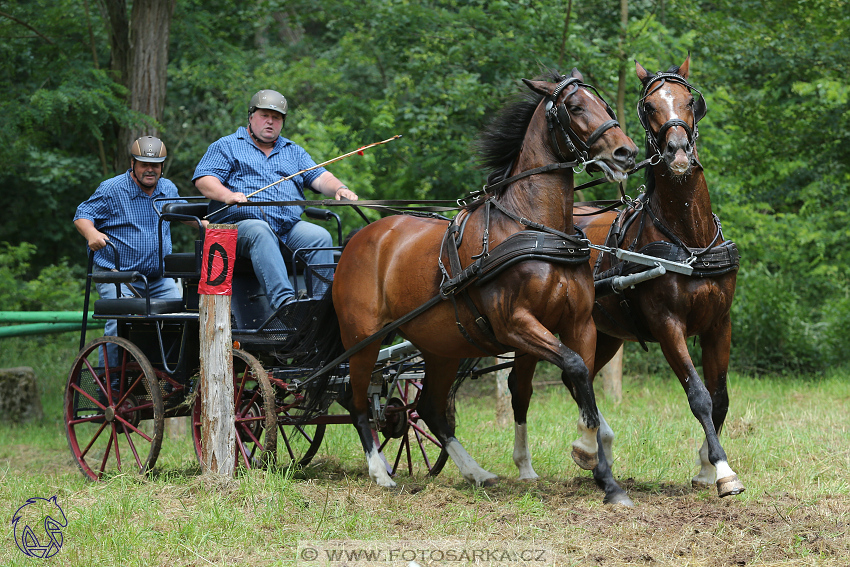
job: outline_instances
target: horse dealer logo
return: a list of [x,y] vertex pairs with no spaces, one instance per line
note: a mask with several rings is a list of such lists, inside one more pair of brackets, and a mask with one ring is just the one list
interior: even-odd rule
[[38,558],[48,558],[53,556],[59,551],[63,544],[63,537],[62,528],[66,528],[68,523],[63,511],[57,502],[57,497],[53,496],[49,499],[35,497],[30,499],[16,511],[12,518],[15,541],[19,549],[27,556]]

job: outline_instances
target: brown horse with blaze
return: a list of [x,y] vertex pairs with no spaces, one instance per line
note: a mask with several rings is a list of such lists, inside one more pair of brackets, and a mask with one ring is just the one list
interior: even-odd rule
[[[593,315],[598,330],[593,375],[614,356],[624,341],[658,342],[665,357],[684,388],[691,410],[706,434],[699,454],[701,469],[691,482],[695,487],[716,484],[720,497],[742,493],[745,487],[730,467],[718,437],[728,410],[727,372],[731,346],[731,307],[734,295],[739,258],[736,244],[724,239],[719,220],[713,212],[708,188],[696,147],[699,121],[708,111],[702,95],[688,82],[690,57],[681,65],[653,75],[636,62],[637,75],[643,87],[637,110],[646,134],[646,155],[650,160],[644,193],[623,210],[602,213],[588,206],[576,207],[577,224],[594,244],[620,248],[692,266],[691,275],[670,272],[612,295],[597,295]],[[606,491],[606,501],[622,501],[610,472],[613,432],[600,414],[599,444],[605,457],[594,472],[595,481]],[[648,268],[594,251],[591,256],[595,279],[636,273]],[[518,438],[513,456],[523,478],[535,478],[527,445]],[[691,359],[685,340],[698,335],[702,349],[704,382]]]

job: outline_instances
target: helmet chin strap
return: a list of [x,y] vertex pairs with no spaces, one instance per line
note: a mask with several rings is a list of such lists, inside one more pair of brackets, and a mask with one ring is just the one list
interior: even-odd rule
[[257,145],[260,146],[270,147],[273,148],[275,144],[275,141],[270,142],[266,142],[258,138],[253,131],[253,130],[249,121],[247,128],[251,136]]

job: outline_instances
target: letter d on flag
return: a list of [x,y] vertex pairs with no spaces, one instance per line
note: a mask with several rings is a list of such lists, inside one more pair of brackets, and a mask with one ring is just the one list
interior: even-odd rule
[[233,267],[236,255],[237,236],[238,230],[214,228],[206,230],[202,258],[201,278],[198,288],[199,294],[210,295],[232,295],[232,283]]

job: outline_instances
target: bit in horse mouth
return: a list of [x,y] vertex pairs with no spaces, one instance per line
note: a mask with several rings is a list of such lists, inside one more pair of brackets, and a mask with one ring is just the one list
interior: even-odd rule
[[628,174],[618,169],[613,169],[605,162],[600,160],[595,163],[602,171],[608,181],[614,183],[624,182],[628,178]]

